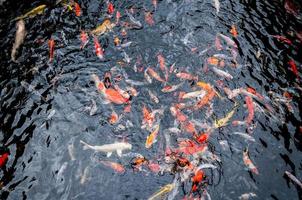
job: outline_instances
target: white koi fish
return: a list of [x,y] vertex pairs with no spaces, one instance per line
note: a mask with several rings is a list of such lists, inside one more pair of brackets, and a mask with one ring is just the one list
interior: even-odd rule
[[121,157],[122,155],[122,151],[125,150],[130,150],[132,149],[132,145],[130,143],[122,142],[110,144],[106,144],[101,146],[93,146],[88,144],[81,140],[80,139],[80,144],[81,142],[84,146],[83,147],[84,150],[91,149],[93,150],[107,153],[107,157],[110,157],[112,154],[112,152],[116,151],[118,156]]
[[214,6],[216,10],[216,14],[218,14],[220,9],[220,4],[219,0],[213,0]]

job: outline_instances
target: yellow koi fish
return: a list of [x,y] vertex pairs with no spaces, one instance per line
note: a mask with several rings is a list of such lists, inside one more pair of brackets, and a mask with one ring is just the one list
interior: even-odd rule
[[236,102],[233,109],[223,118],[218,120],[215,120],[214,128],[215,126],[215,128],[219,128],[225,126],[230,119],[231,119],[234,114],[236,109],[237,109],[239,105],[236,103],[238,102]]
[[167,193],[173,190],[175,186],[174,184],[168,184],[162,187],[162,188],[150,197],[149,196],[148,200],[154,200],[163,195],[166,193]]
[[28,17],[32,17],[30,18],[37,16],[35,15],[41,14],[43,13],[46,7],[47,6],[43,4],[35,8],[23,15],[14,19],[14,20],[18,20],[23,19]]
[[158,134],[160,127],[161,126],[157,125],[154,131],[147,137],[145,145],[146,148],[150,148],[152,145],[153,144],[156,142],[156,138]]
[[115,26],[115,24],[114,23],[110,23],[112,22],[108,19],[105,19],[102,24],[97,27],[93,30],[92,29],[91,33],[98,36],[103,34],[107,32],[107,31],[111,31]]

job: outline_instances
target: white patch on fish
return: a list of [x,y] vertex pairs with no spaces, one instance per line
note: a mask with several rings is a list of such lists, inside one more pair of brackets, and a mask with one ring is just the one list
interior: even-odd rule
[[216,14],[218,14],[220,9],[220,4],[219,0],[213,0],[215,9],[216,9]]

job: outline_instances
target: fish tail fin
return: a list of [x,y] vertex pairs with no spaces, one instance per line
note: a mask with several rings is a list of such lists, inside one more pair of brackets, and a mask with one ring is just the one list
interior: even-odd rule
[[85,142],[81,140],[80,139],[80,144],[81,142],[84,146],[83,145],[83,150],[86,150],[90,148],[90,145]]

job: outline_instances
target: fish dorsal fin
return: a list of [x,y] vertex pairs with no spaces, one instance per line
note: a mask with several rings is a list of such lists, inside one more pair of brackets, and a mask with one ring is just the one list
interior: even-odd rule
[[107,155],[107,157],[110,157],[112,154],[112,152],[108,152]]
[[117,151],[117,155],[120,157],[122,157],[122,150],[118,149]]

